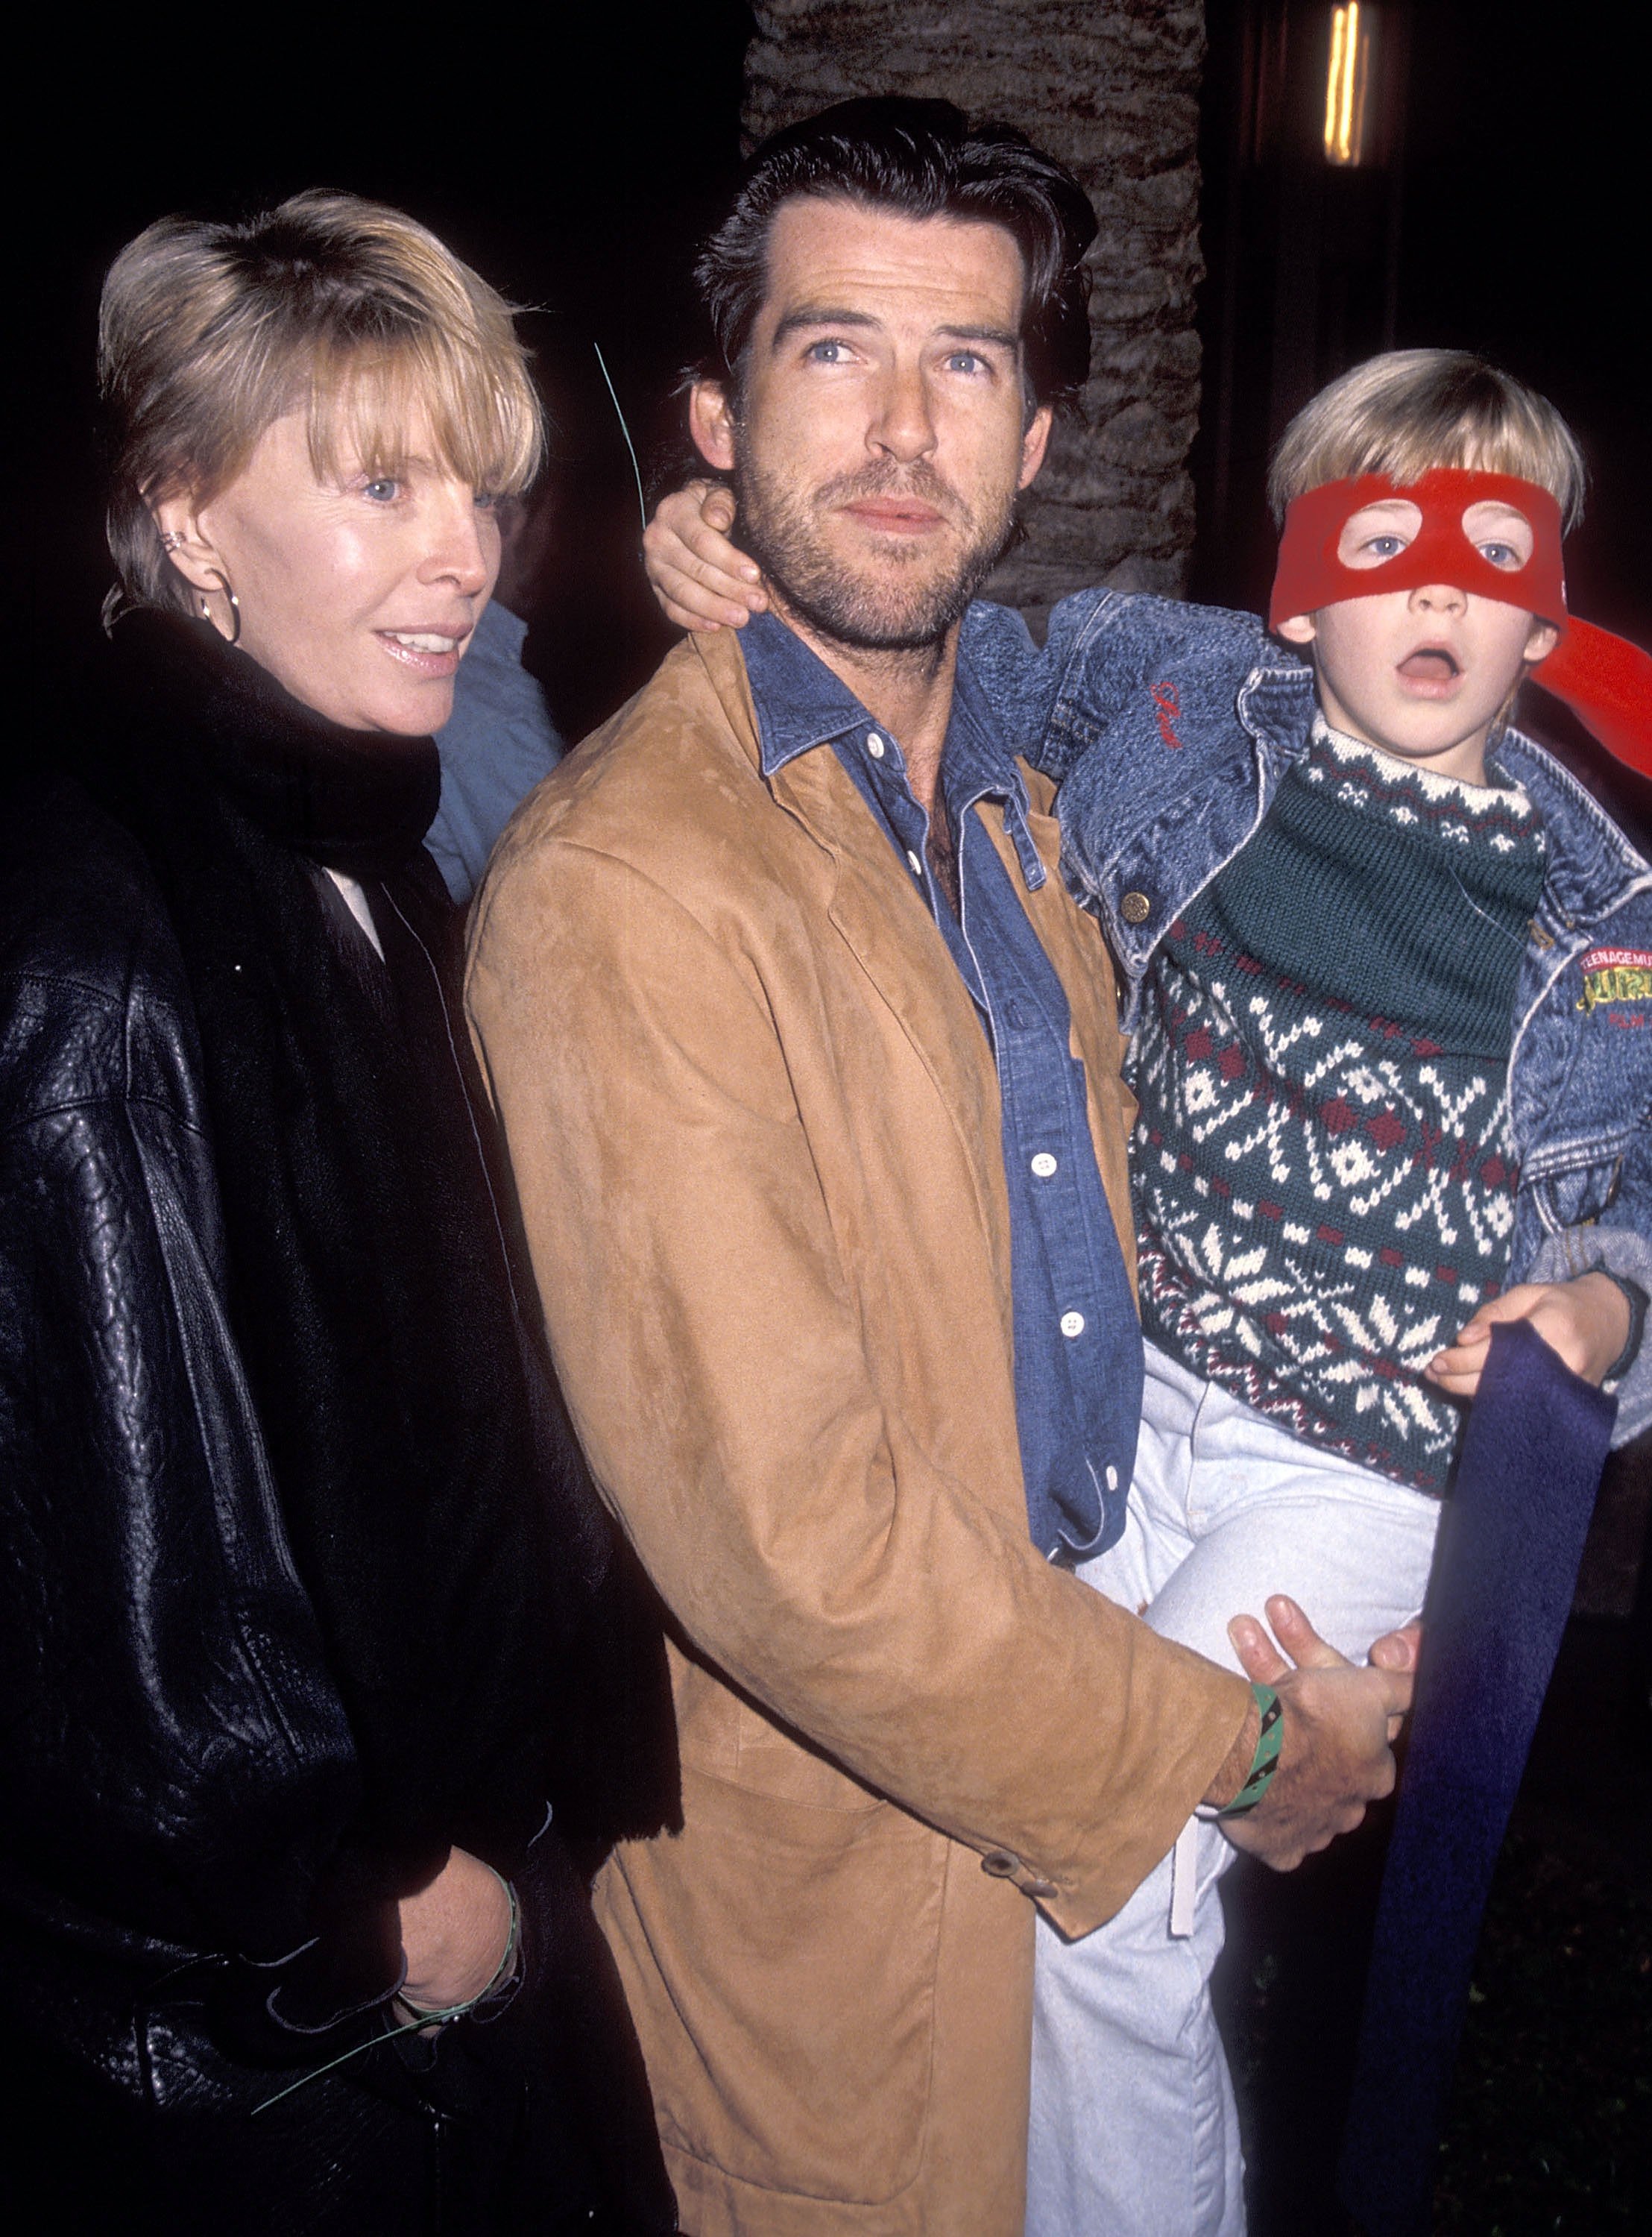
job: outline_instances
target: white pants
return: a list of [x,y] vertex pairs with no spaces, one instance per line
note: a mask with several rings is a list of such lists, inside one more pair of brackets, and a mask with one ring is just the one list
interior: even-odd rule
[[[1217,1882],[1235,1853],[1214,1824],[1199,1819],[1178,1847],[1195,1883],[1171,1934],[1172,1852],[1103,1928],[1070,1943],[1039,1916],[1036,1982],[1027,2237],[1243,2237],[1242,2166],[1234,2095],[1212,2010],[1208,1984],[1224,1937]],[[1226,1625],[1238,1613],[1262,1616],[1268,1594],[1289,1593],[1326,1640],[1352,1660],[1363,1662],[1372,1640],[1421,1608],[1439,1514],[1438,1501],[1306,1445],[1149,1346],[1141,1437],[1125,1533],[1117,1545],[1079,1571],[1085,1581],[1144,1617],[1155,1630],[1237,1669]]]

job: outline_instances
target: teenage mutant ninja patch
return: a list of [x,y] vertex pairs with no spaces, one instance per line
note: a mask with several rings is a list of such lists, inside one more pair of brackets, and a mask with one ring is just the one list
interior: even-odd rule
[[1652,1002],[1652,950],[1615,947],[1598,947],[1589,951],[1581,958],[1584,988],[1576,1007],[1589,1013],[1603,1005]]

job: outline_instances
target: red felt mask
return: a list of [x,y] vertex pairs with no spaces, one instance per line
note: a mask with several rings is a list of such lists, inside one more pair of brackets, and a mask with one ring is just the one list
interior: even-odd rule
[[[1567,614],[1558,502],[1546,489],[1516,477],[1477,470],[1436,467],[1408,485],[1376,473],[1321,485],[1293,499],[1287,510],[1269,610],[1269,625],[1346,600],[1440,584],[1521,609],[1561,628],[1561,643],[1533,671],[1536,680],[1570,706],[1609,752],[1644,775],[1652,775],[1652,661],[1637,647]],[[1337,555],[1343,530],[1353,515],[1374,502],[1399,498],[1419,508],[1421,528],[1404,551],[1373,566],[1350,568]],[[1467,508],[1486,501],[1498,501],[1522,513],[1534,531],[1533,555],[1520,569],[1497,568],[1471,543],[1462,524]]]
[[[1555,497],[1539,486],[1506,474],[1438,467],[1405,485],[1377,473],[1321,485],[1294,499],[1287,511],[1269,611],[1269,626],[1344,600],[1440,584],[1516,606],[1563,626],[1566,619],[1560,511]],[[1422,515],[1419,531],[1403,551],[1372,567],[1352,568],[1336,556],[1343,530],[1353,515],[1373,503],[1398,498],[1417,506]],[[1528,519],[1535,536],[1532,558],[1519,570],[1496,568],[1470,541],[1462,523],[1468,508],[1490,500],[1510,506]]]

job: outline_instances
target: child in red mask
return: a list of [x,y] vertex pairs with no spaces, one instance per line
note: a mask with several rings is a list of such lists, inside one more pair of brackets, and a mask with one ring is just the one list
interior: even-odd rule
[[[1652,1421],[1652,1363],[1638,1356],[1652,1268],[1652,871],[1567,772],[1508,724],[1518,685],[1535,670],[1622,757],[1652,767],[1652,663],[1566,613],[1560,540],[1582,499],[1582,458],[1554,407],[1496,370],[1457,353],[1409,351],[1359,366],[1312,401],[1285,434],[1270,484],[1284,532],[1269,624],[1158,599],[1088,592],[1057,609],[1042,654],[1013,617],[978,606],[964,621],[964,644],[1059,790],[1070,880],[1104,921],[1131,993],[1132,1081],[1142,1109],[1131,1150],[1147,1369],[1143,1422],[1124,1536],[1079,1574],[1168,1635],[1234,1665],[1226,1624],[1270,1591],[1291,1591],[1333,1645],[1354,1656],[1422,1605],[1440,1504],[1496,1321],[1525,1318],[1577,1375],[1619,1393],[1621,1437]],[[1233,1852],[1216,1822],[1194,1825],[1110,1924],[1070,1945],[1040,1919],[1028,2237],[1239,2237],[1244,2224],[1237,2122],[1208,1992],[1221,1934],[1216,1883]],[[650,567],[668,611],[691,625],[729,621],[755,601],[739,555],[680,497],[650,531]]]

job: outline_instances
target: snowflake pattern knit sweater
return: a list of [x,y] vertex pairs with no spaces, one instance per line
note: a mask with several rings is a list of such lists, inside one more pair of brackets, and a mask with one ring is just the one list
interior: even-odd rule
[[1444,1490],[1464,1417],[1420,1371],[1506,1277],[1517,1178],[1509,1131],[1506,1086],[1515,984],[1545,871],[1544,835],[1524,790],[1459,783],[1333,733],[1317,717],[1307,757],[1290,772],[1254,835],[1172,927],[1151,966],[1135,1046],[1135,1085],[1141,1105],[1134,1156],[1143,1324],[1149,1341],[1300,1436],[1430,1494]]

